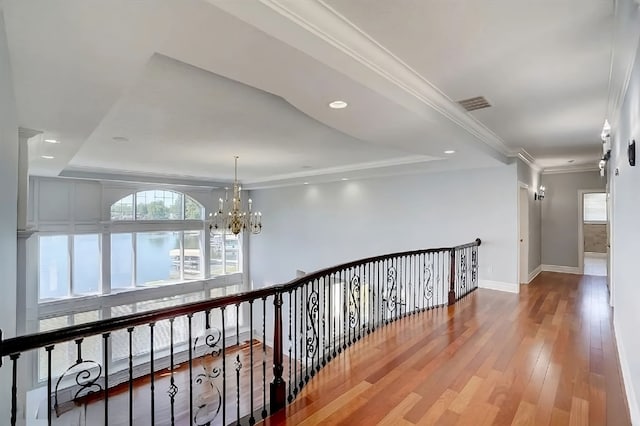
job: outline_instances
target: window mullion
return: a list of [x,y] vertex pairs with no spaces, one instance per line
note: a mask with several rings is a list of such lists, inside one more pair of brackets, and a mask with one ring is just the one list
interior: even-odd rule
[[68,235],[68,242],[67,246],[68,252],[68,274],[69,278],[68,289],[68,296],[75,296],[74,281],[74,273],[73,266],[74,258],[73,254],[74,248],[74,235]]
[[132,270],[131,281],[130,286],[135,288],[137,285],[136,281],[137,273],[137,233],[132,231],[132,237],[131,241],[132,247]]

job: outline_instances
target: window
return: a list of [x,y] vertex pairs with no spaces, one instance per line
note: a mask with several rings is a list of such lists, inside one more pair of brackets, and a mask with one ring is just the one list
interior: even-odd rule
[[39,299],[46,299],[98,293],[100,289],[101,277],[100,235],[96,234],[81,234],[77,235],[65,235],[39,236]]
[[132,286],[133,280],[133,266],[134,262],[133,241],[133,234],[129,233],[117,233],[111,235],[111,288],[114,289],[128,288]]
[[240,240],[237,235],[221,232],[212,234],[210,242],[211,247],[210,252],[210,275],[215,276],[234,273],[241,272],[241,259]]
[[147,190],[126,196],[115,203],[111,207],[111,221],[129,221],[134,220],[138,221],[157,220],[204,220],[204,209],[202,205],[187,195],[178,192],[166,190]]
[[[39,239],[39,300],[45,300],[99,294],[108,294],[121,290],[164,285],[204,279],[214,276],[241,272],[241,259],[240,242],[237,236],[221,234],[210,235],[204,220],[204,207],[188,195],[168,190],[146,190],[127,195],[111,205],[109,213],[111,221],[104,235],[104,245],[101,234],[41,235]],[[110,259],[109,265],[103,265],[102,259]]]
[[606,193],[586,193],[583,197],[583,218],[585,222],[607,222],[607,206]]

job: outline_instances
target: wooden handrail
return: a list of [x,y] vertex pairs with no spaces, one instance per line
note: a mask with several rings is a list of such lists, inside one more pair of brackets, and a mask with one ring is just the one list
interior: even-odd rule
[[284,284],[223,297],[166,308],[162,308],[141,313],[128,314],[120,317],[101,320],[66,327],[50,331],[34,333],[2,340],[0,335],[0,367],[2,364],[2,357],[65,342],[135,326],[148,324],[176,317],[255,300],[262,299],[291,291],[310,281],[350,268],[363,264],[377,262],[402,256],[407,256],[431,253],[453,251],[480,245],[481,241],[478,237],[475,241],[458,246],[400,252],[370,257],[334,266],[310,273]]

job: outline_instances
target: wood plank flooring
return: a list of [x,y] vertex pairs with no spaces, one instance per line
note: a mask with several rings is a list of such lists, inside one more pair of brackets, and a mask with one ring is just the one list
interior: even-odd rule
[[453,307],[428,312],[403,319],[373,333],[341,354],[315,376],[287,409],[266,420],[264,425],[314,425],[318,424],[373,425],[603,425],[625,426],[630,424],[626,398],[622,386],[605,278],[544,272],[517,294],[480,289]]

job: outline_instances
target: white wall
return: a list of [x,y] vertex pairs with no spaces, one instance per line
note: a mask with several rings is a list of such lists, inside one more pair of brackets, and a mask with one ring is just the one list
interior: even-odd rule
[[[3,333],[3,338],[14,336],[16,331],[16,294],[17,204],[18,128],[9,57],[2,7],[0,2],[0,201],[0,267],[0,291],[3,295],[0,299],[0,328]],[[0,370],[0,413],[2,413],[2,421],[8,421],[8,417],[4,414],[10,412],[10,395],[11,371],[10,362],[5,358],[5,364]]]
[[[629,139],[635,139],[636,145],[640,145],[640,53],[637,52],[635,64],[620,116],[613,129],[612,157],[610,161],[608,174],[612,215],[611,220],[611,273],[612,297],[614,305],[614,323],[622,370],[633,424],[640,425],[640,340],[637,335],[640,328],[640,316],[638,312],[640,305],[640,293],[638,261],[640,260],[640,157],[633,168],[628,164],[627,147]],[[640,26],[640,14],[636,10],[636,20]],[[640,156],[638,148],[636,155]]]
[[483,240],[480,249],[480,285],[502,286],[517,292],[517,190],[516,163],[496,168],[416,175],[259,190],[251,191],[254,204],[263,214],[264,229],[261,235],[250,237],[250,279],[254,288],[283,283],[295,278],[296,270],[312,271],[337,264],[369,256],[408,250],[456,245],[473,241],[477,236]]

